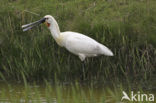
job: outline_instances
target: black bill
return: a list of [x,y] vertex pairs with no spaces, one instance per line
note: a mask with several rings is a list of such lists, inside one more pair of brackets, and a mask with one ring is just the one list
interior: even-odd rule
[[26,24],[27,25],[22,25],[23,31],[26,31],[42,23],[44,23],[46,18],[43,18],[39,20],[32,23]]

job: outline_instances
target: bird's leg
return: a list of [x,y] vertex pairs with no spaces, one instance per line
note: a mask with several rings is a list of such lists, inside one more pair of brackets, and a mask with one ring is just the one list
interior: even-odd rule
[[86,77],[85,74],[86,76],[85,69],[85,55],[83,54],[78,54],[79,57],[82,62],[82,80],[85,80],[86,78]]
[[83,72],[82,76],[82,80],[86,80],[87,79],[86,76],[87,72],[86,74],[87,70],[86,72],[86,63],[88,62],[84,61],[82,63],[82,74]]
[[83,75],[82,79],[85,80],[86,79],[85,72],[85,62],[83,62],[82,65]]

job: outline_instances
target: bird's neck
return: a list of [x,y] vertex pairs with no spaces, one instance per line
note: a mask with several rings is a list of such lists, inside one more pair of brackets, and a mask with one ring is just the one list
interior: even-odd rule
[[60,34],[60,30],[58,25],[55,19],[54,19],[49,28],[52,35],[55,40],[57,41],[57,39],[59,39]]

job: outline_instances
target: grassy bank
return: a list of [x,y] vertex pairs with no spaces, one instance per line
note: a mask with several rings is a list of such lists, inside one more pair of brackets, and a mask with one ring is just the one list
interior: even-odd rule
[[[23,80],[23,76],[26,77],[27,81],[31,81],[54,80],[55,77],[59,81],[82,81],[80,80],[99,81],[101,82],[106,81],[114,81],[114,80],[118,82],[125,81],[129,82],[130,81],[135,84],[140,83],[145,84],[150,81],[155,81],[154,73],[156,73],[155,69],[156,65],[155,60],[156,62],[156,27],[156,0],[117,0],[119,1],[111,0],[101,0],[97,1],[93,0],[49,0],[45,1],[41,0],[22,0],[24,1],[16,0],[1,0],[0,19],[0,75],[1,79],[10,80]],[[60,27],[61,31],[66,31],[70,30],[82,33],[91,37],[103,44],[107,46],[112,50],[115,55],[114,57],[108,57],[104,56],[93,58],[88,59],[85,63],[85,73],[82,69],[82,63],[79,58],[73,55],[63,48],[60,48],[55,42],[50,34],[49,30],[43,25],[27,32],[23,32],[21,29],[21,25],[29,23],[37,20],[48,14],[53,15],[56,19]],[[83,75],[83,74],[85,74],[85,79]]]

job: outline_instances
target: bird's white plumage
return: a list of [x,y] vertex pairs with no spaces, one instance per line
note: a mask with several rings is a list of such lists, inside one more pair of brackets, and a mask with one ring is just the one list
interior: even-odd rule
[[80,33],[68,31],[66,32],[60,32],[58,25],[56,21],[52,16],[48,15],[44,17],[47,18],[46,22],[50,24],[49,28],[53,37],[59,45],[65,47],[67,50],[76,55],[78,55],[81,60],[81,61],[85,60],[86,57],[90,57],[94,56],[101,55],[113,56],[113,53],[105,46],[99,43],[93,39],[87,36]]
[[96,56],[101,54],[102,56],[102,54],[105,55],[111,56],[113,55],[111,51],[106,47],[99,43],[93,39],[89,37],[79,33],[73,32],[65,32],[61,33],[61,36],[64,38],[62,42],[63,46],[69,51],[77,55],[79,55],[80,58],[81,58],[80,56],[84,56],[84,58],[85,60],[85,57]]

